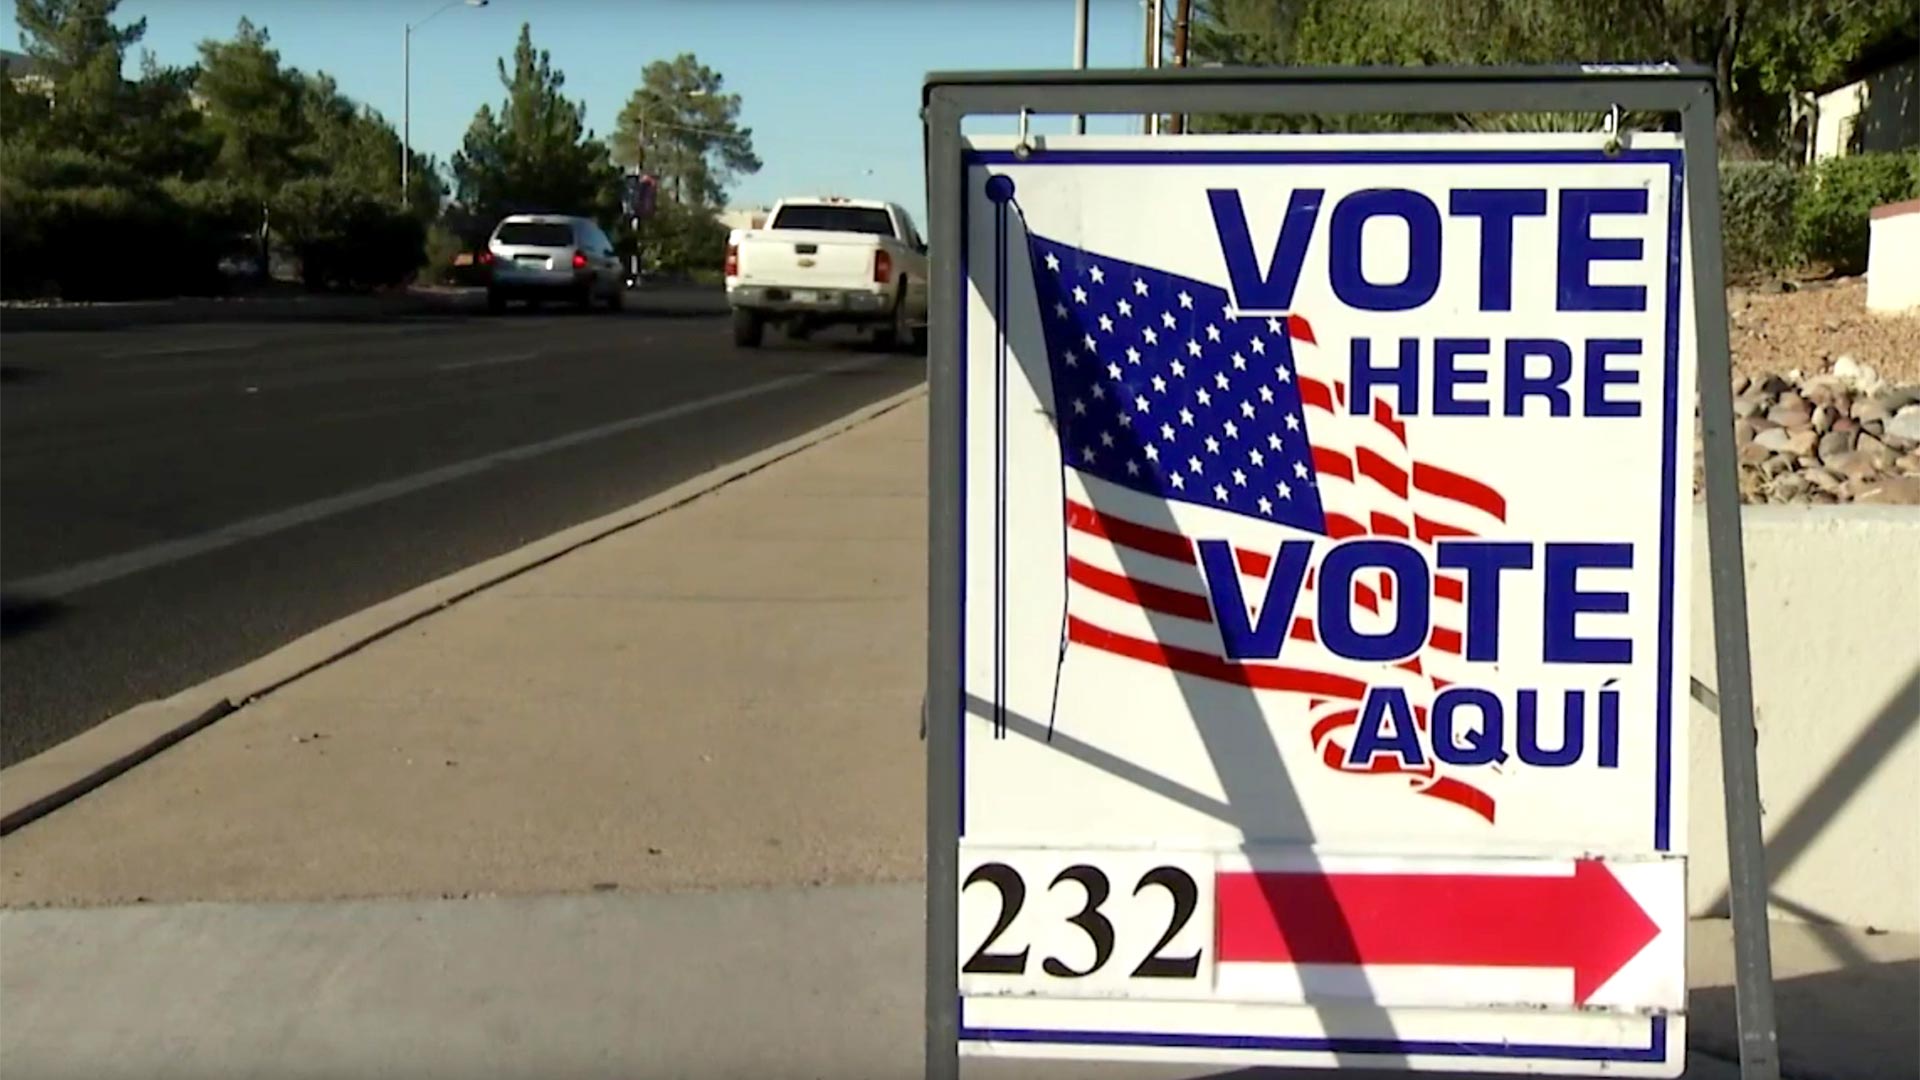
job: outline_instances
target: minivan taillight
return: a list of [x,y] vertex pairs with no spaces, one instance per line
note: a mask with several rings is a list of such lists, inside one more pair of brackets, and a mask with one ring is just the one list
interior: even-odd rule
[[891,255],[883,249],[876,252],[874,267],[874,282],[882,284],[890,283],[892,271]]
[[483,265],[489,265],[494,261],[494,256],[490,250],[484,250],[480,253],[478,261]]
[[584,253],[576,250],[572,257],[572,267],[577,270],[586,268],[587,264],[587,260]]
[[729,242],[726,248],[723,274],[727,277],[737,277],[739,269],[739,252],[737,243]]

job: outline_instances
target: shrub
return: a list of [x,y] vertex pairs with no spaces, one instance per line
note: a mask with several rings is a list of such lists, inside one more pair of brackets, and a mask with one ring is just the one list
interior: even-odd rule
[[1830,159],[1819,164],[1797,203],[1795,218],[1797,243],[1806,256],[1826,262],[1839,273],[1860,273],[1866,267],[1871,209],[1878,205],[1920,196],[1920,152],[1858,154]]
[[43,188],[7,182],[0,231],[0,263],[6,267],[4,286],[8,295],[55,295],[68,300],[119,300],[218,290],[217,260],[195,220],[157,186],[138,188],[95,186]]
[[114,187],[130,189],[145,187],[150,183],[149,179],[122,163],[72,148],[49,148],[31,144],[10,144],[0,148],[0,173],[10,181],[36,188]]
[[1726,267],[1729,277],[1747,277],[1775,273],[1800,262],[1795,226],[1795,206],[1801,194],[1801,177],[1793,168],[1777,162],[1724,162],[1720,170],[1722,227]]
[[299,262],[303,281],[312,289],[338,288],[357,291],[400,284],[410,280],[425,260],[425,227],[411,213],[373,198],[345,184],[329,179],[309,178],[284,184],[273,206],[272,226]]
[[720,268],[724,261],[728,229],[707,209],[683,205],[670,199],[662,199],[657,203],[654,215],[643,221],[640,234],[640,251],[643,265],[650,274],[672,277],[687,277],[701,270]]

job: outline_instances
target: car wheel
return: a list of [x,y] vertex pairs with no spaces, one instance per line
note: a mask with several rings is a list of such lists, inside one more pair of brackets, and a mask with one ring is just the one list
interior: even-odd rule
[[487,295],[487,309],[491,312],[497,314],[505,311],[507,304],[505,296],[497,290],[489,289]]
[[624,309],[625,288],[617,285],[610,293],[607,299],[608,310],[617,312]]
[[761,344],[764,328],[764,321],[758,312],[745,308],[735,308],[732,313],[733,339],[736,346],[750,348],[757,347]]

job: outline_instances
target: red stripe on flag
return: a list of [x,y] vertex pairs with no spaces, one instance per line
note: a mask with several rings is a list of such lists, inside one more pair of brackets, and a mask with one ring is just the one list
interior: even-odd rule
[[1327,536],[1337,540],[1366,534],[1366,528],[1354,519],[1338,513],[1325,514]]
[[[1137,524],[1096,510],[1083,504],[1067,500],[1067,526],[1078,531],[1108,540],[1116,545],[1190,565],[1197,565],[1197,557],[1191,541],[1182,534]],[[1243,549],[1234,549],[1240,573],[1265,578],[1271,565],[1271,556]]]
[[1494,799],[1488,794],[1457,779],[1441,777],[1418,793],[1462,806],[1490,823],[1494,822],[1496,808]]
[[1355,478],[1353,464],[1345,455],[1333,450],[1316,446],[1312,453],[1314,467],[1319,473],[1337,476],[1350,482]]
[[1068,616],[1068,641],[1215,681],[1257,689],[1321,695],[1356,700],[1365,692],[1366,684],[1358,680],[1319,671],[1274,665],[1234,663],[1216,655],[1140,639],[1097,627],[1077,617]]
[[1324,474],[1346,480],[1354,480],[1354,464],[1336,450],[1328,450],[1323,446],[1314,446],[1313,451],[1313,466]]
[[1394,465],[1381,455],[1367,447],[1362,446],[1356,449],[1355,462],[1359,472],[1399,498],[1405,499],[1408,494],[1408,479],[1405,471]]
[[1436,576],[1434,584],[1435,596],[1457,602],[1464,602],[1464,584],[1462,580],[1443,576]]
[[1311,344],[1318,344],[1309,322],[1303,317],[1298,315],[1288,315],[1286,322],[1287,329],[1290,337]]
[[1313,643],[1316,639],[1311,619],[1303,617],[1295,617],[1290,628],[1290,637],[1294,639]]
[[1506,515],[1506,503],[1504,497],[1488,485],[1458,473],[1422,462],[1414,462],[1412,475],[1413,485],[1423,492],[1475,507],[1504,522]]
[[1458,631],[1435,626],[1431,631],[1430,643],[1432,647],[1441,651],[1456,655],[1460,654],[1462,650],[1462,634]]
[[1090,507],[1068,500],[1067,505],[1067,523],[1070,528],[1109,540],[1116,544],[1182,563],[1194,564],[1196,559],[1191,541],[1179,534],[1139,525],[1101,513]]
[[1375,398],[1373,402],[1373,419],[1379,424],[1393,434],[1404,447],[1407,441],[1406,430],[1404,423],[1396,419],[1393,412],[1382,399]]
[[1410,538],[1411,532],[1407,524],[1392,516],[1375,510],[1370,515],[1370,520],[1372,531],[1375,535],[1403,538]]
[[1303,405],[1318,408],[1329,413],[1333,411],[1332,397],[1329,388],[1317,380],[1303,377],[1298,380],[1299,392]]
[[1420,541],[1431,544],[1437,540],[1450,537],[1471,537],[1476,535],[1469,530],[1441,523],[1416,514],[1415,519],[1415,534]]
[[1068,557],[1067,574],[1070,580],[1108,596],[1137,605],[1146,609],[1200,622],[1212,623],[1211,605],[1205,597],[1175,589],[1143,582],[1093,566],[1077,558]]

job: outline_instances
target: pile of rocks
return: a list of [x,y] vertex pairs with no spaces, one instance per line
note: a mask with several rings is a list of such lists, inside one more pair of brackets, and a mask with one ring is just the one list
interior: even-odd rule
[[[1842,356],[1830,372],[1808,376],[1799,371],[1758,376],[1735,375],[1733,385],[1739,487],[1743,503],[1879,503],[1920,505],[1920,384],[1898,387],[1887,384],[1871,367]],[[1696,469],[1696,496],[1702,490]]]

